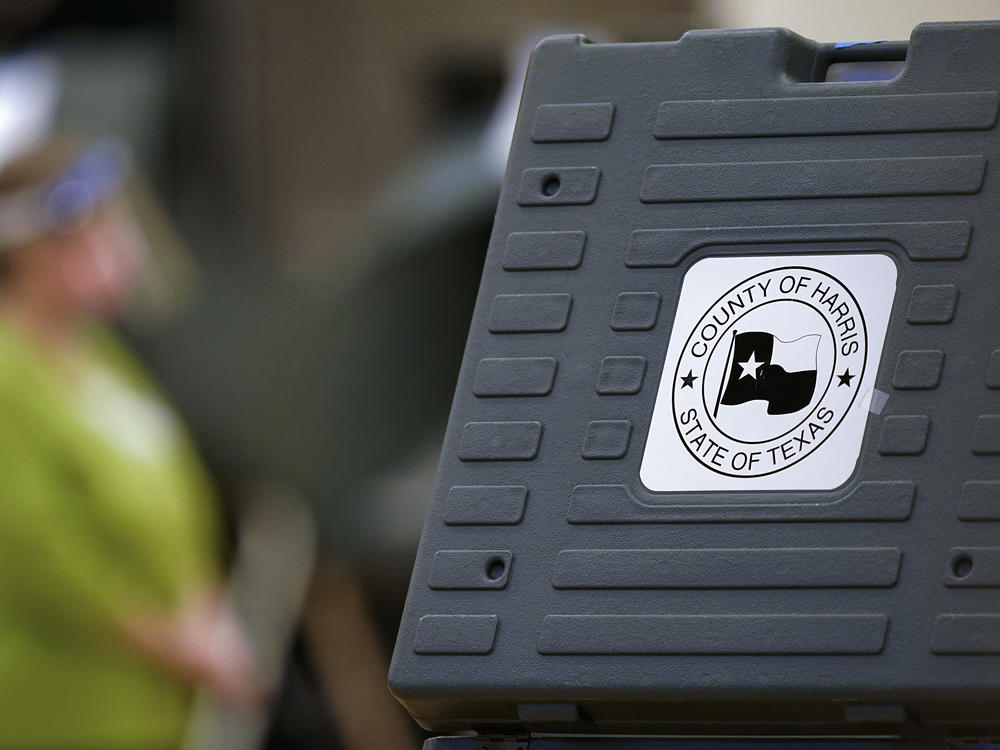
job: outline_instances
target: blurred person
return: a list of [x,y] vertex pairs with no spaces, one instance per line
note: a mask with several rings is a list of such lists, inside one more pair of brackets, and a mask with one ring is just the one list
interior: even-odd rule
[[260,707],[262,686],[241,627],[222,593],[219,526],[212,487],[184,430],[148,376],[105,324],[116,317],[143,270],[148,247],[120,188],[128,162],[122,147],[102,141],[79,151],[49,145],[0,169],[0,748],[172,748],[182,743],[194,690],[207,691],[226,704],[250,711]]

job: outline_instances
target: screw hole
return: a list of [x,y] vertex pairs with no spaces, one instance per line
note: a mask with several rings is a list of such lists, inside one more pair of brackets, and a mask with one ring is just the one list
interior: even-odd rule
[[962,553],[953,558],[951,567],[953,575],[957,578],[965,578],[970,574],[973,568],[973,560],[968,554]]
[[486,573],[488,580],[495,581],[501,578],[504,574],[506,569],[506,565],[503,559],[499,558],[492,558],[487,562]]
[[545,178],[542,185],[542,191],[545,196],[554,196],[560,189],[561,185],[559,177],[555,175],[550,175]]

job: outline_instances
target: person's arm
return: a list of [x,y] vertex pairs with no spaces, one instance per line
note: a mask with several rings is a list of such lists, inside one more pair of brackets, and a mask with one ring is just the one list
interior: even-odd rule
[[267,690],[258,671],[245,634],[229,603],[222,596],[211,595],[186,599],[177,611],[168,616],[139,612],[125,618],[123,632],[126,642],[189,685],[205,687],[217,697],[235,708],[248,709],[260,708],[267,698]]
[[22,606],[68,627],[89,629],[99,637],[114,639],[144,655],[187,684],[204,685],[226,701],[249,707],[259,700],[261,693],[253,662],[234,616],[214,589],[188,590],[173,607],[150,595],[149,587],[112,541],[115,529],[100,527],[100,520],[93,517],[94,510],[81,500],[71,466],[60,466],[28,424],[15,428],[9,413],[0,412],[0,554],[6,558],[12,585]]

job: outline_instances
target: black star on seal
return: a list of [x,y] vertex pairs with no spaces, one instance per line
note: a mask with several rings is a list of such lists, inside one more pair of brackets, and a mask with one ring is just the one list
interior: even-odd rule
[[849,368],[845,368],[845,372],[837,376],[840,382],[839,381],[838,387],[844,385],[850,386],[852,379],[857,376],[850,374]]
[[689,369],[689,373],[685,376],[681,376],[681,380],[683,381],[682,388],[686,387],[693,388],[693,383],[698,377],[693,375],[693,371]]

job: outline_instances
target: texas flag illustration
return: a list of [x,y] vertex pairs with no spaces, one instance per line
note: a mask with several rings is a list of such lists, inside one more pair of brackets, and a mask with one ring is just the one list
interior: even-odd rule
[[768,403],[767,415],[791,414],[808,406],[812,399],[817,379],[817,351],[821,338],[820,334],[808,334],[792,341],[782,341],[770,333],[755,331],[734,333],[729,354],[728,378],[720,392],[715,411],[718,415],[719,405],[732,406],[755,400],[763,400]]

